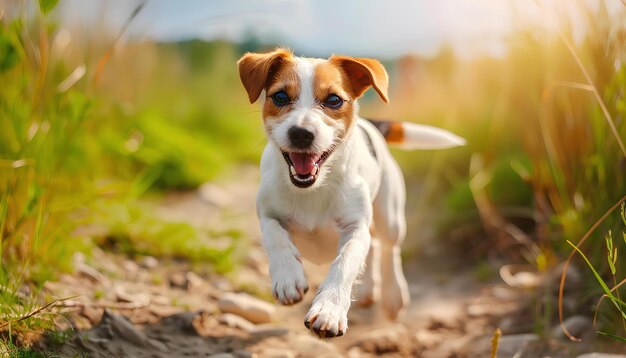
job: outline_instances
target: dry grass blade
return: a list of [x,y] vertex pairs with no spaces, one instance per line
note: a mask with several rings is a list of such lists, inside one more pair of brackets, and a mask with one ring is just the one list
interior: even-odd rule
[[137,5],[129,17],[123,25],[115,40],[109,48],[105,53],[100,59],[96,65],[95,73],[94,78],[94,82],[96,85],[98,84],[106,66],[110,59],[117,44],[123,35],[127,30],[135,18],[148,3],[150,1],[146,1],[138,5]]
[[591,85],[591,90],[595,97],[612,132],[625,158],[626,158],[626,148],[620,137],[619,133],[611,116],[600,94],[592,80],[591,77],[580,59],[571,43],[563,33],[563,32],[559,30],[559,35],[565,44],[584,76],[590,87]]
[[495,329],[491,342],[491,358],[497,358],[497,353],[499,344],[499,340],[502,334],[502,331],[498,328]]
[[[574,337],[565,326],[563,322],[563,297],[565,282],[567,276],[567,272],[572,259],[576,253],[576,250],[572,250],[564,264],[559,287],[558,308],[559,319],[561,328],[568,338],[573,341],[580,341],[580,338]],[[606,212],[587,232],[575,246],[575,247],[579,248],[590,236],[608,216],[624,202],[626,201],[626,194]]]
[[550,90],[554,87],[567,87],[577,89],[585,90],[590,92],[594,92],[594,87],[590,85],[587,84],[570,81],[553,81],[549,87],[547,88]]
[[54,300],[40,307],[33,310],[27,314],[23,316],[6,322],[0,323],[0,330],[7,326],[14,324],[32,317],[58,304],[58,303],[78,297],[79,296],[72,296],[68,297]]

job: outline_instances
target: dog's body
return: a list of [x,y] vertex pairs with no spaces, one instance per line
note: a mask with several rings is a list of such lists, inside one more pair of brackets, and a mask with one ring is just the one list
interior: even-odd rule
[[405,123],[382,124],[358,118],[356,100],[370,86],[374,87],[382,99],[387,103],[387,74],[378,61],[335,56],[328,60],[297,58],[284,49],[264,54],[246,54],[238,63],[242,81],[253,103],[264,89],[267,96],[263,109],[263,117],[269,141],[261,160],[261,183],[257,200],[257,209],[265,248],[269,257],[274,297],[282,304],[293,304],[301,301],[308,288],[300,256],[316,263],[332,261],[328,275],[320,287],[305,320],[305,325],[321,337],[342,336],[347,329],[347,313],[351,303],[352,286],[364,268],[362,283],[358,289],[358,301],[363,304],[374,303],[380,296],[383,309],[394,319],[410,298],[400,259],[400,245],[404,239],[406,228],[404,211],[405,199],[404,181],[400,169],[388,150],[386,142],[394,142],[409,147],[446,147],[462,144],[463,140],[447,132],[428,127]]

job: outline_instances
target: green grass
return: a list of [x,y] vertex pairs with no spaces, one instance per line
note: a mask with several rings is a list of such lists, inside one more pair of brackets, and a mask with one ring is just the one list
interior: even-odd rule
[[[623,225],[620,231],[621,240],[614,241],[611,230],[605,237],[606,249],[606,262],[609,266],[610,274],[609,282],[608,284],[598,270],[600,266],[598,262],[592,263],[579,247],[568,240],[568,244],[582,257],[598,284],[602,289],[603,294],[596,307],[596,316],[602,302],[606,297],[613,306],[615,312],[615,316],[621,317],[622,326],[626,330],[626,303],[621,298],[619,291],[620,285],[626,282],[626,274],[621,270],[617,270],[623,266],[623,264],[619,257],[619,253],[626,250],[626,217],[625,204],[622,202],[620,215]],[[626,338],[614,333],[606,332],[599,330],[598,333],[616,340],[626,342]]]
[[[170,46],[150,45],[154,59],[164,58],[163,62],[145,74],[151,81],[146,88],[128,73],[139,75],[147,68],[142,64],[135,73],[127,70],[138,62],[131,56],[114,57],[108,63],[106,54],[115,44],[99,41],[89,51],[84,48],[92,42],[72,32],[69,43],[60,42],[57,27],[48,15],[56,1],[40,1],[42,11],[27,11],[28,4],[20,2],[9,5],[17,16],[11,19],[5,12],[0,21],[0,171],[0,323],[0,339],[6,347],[27,346],[43,331],[53,328],[54,311],[47,311],[24,320],[19,318],[53,300],[39,293],[44,283],[61,272],[71,271],[72,254],[77,251],[88,253],[93,245],[114,245],[126,254],[184,258],[211,265],[215,271],[224,272],[233,269],[232,247],[215,249],[212,234],[186,224],[163,222],[140,197],[148,191],[194,188],[201,183],[214,177],[234,162],[255,161],[259,156],[257,124],[249,119],[255,115],[245,110],[245,98],[224,101],[213,83],[226,82],[233,88],[235,54],[216,45],[217,53],[211,66],[172,76],[161,68],[186,61],[185,56]],[[106,227],[105,237],[78,235],[76,229],[94,224]],[[161,84],[169,80],[180,81],[181,86],[169,87]],[[128,52],[145,50],[139,44],[134,50],[129,45]],[[221,107],[230,102],[233,107]]]

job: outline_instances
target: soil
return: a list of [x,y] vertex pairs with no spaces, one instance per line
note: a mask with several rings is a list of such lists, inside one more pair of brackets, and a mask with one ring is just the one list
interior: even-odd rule
[[572,343],[555,333],[552,339],[540,340],[533,333],[533,303],[536,296],[532,290],[509,286],[501,280],[486,283],[477,281],[472,273],[459,264],[449,265],[441,257],[404,260],[413,302],[394,323],[378,314],[378,307],[361,308],[354,305],[349,314],[349,330],[345,336],[323,341],[309,333],[303,324],[303,318],[327,269],[304,262],[311,289],[301,304],[289,307],[277,306],[269,323],[253,324],[236,315],[220,313],[218,300],[226,292],[247,292],[272,303],[266,258],[258,240],[260,236],[253,208],[259,174],[255,168],[241,168],[235,175],[239,180],[210,183],[193,192],[169,194],[159,202],[159,213],[165,220],[183,221],[218,232],[235,228],[251,239],[242,243],[243,263],[233,273],[217,274],[207,265],[193,265],[183,260],[131,257],[98,249],[89,258],[75,254],[76,273],[61,276],[59,280],[47,283],[44,290],[53,297],[79,296],[59,303],[62,310],[56,321],[60,329],[67,329],[63,339],[45,339],[41,344],[44,350],[59,356],[124,357],[369,357],[491,357],[491,340],[497,327],[502,330],[498,357],[572,357],[595,350],[626,353],[626,347],[613,344],[599,346],[592,329],[583,316],[581,332],[585,343]]

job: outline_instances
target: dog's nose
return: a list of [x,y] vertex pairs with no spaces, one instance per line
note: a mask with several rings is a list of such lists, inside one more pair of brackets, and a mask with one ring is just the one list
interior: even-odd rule
[[305,149],[311,146],[314,139],[314,133],[303,127],[294,126],[289,129],[288,134],[289,139],[293,146],[300,149]]

